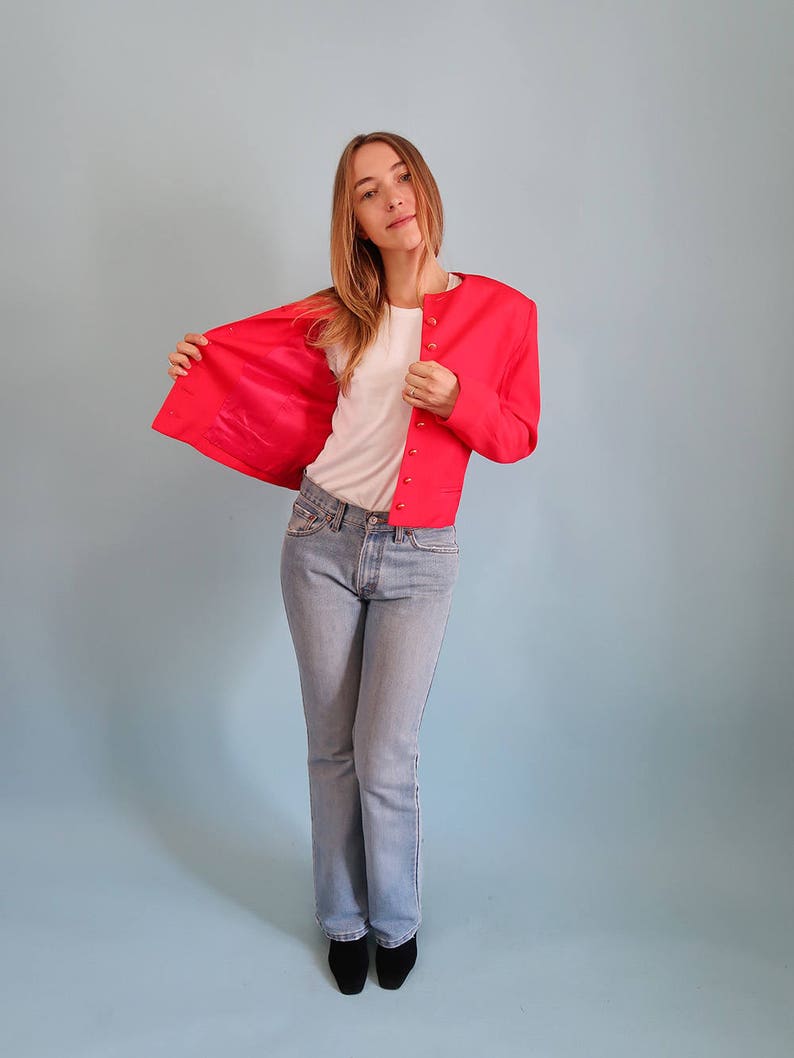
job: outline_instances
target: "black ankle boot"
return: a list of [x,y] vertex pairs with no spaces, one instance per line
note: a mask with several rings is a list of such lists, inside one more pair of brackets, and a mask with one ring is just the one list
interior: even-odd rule
[[400,987],[416,962],[417,954],[417,946],[416,935],[401,945],[391,948],[384,948],[378,943],[376,949],[376,967],[379,983],[385,989],[396,989]]
[[367,934],[358,939],[351,941],[342,941],[331,939],[328,957],[329,965],[341,992],[345,994],[356,994],[362,991],[366,981],[369,964],[369,957],[367,945]]

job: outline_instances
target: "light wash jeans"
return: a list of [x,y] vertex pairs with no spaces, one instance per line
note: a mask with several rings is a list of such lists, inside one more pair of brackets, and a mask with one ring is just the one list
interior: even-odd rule
[[370,511],[348,503],[326,491],[305,474],[284,535],[281,557],[281,587],[298,666],[307,733],[316,922],[330,939],[355,940],[372,930],[382,947],[396,947],[414,936],[421,922],[422,836],[418,776],[418,734],[447,625],[460,560],[455,527],[415,528],[387,525],[388,511]]

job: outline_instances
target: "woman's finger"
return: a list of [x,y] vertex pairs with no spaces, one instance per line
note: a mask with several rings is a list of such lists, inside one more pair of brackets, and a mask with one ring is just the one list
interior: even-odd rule
[[202,334],[195,332],[188,332],[183,340],[176,343],[176,350],[169,354],[169,367],[166,372],[174,379],[179,375],[186,375],[188,370],[191,365],[190,361],[191,357],[197,361],[203,358],[199,347],[208,344],[208,339]]
[[190,360],[186,355],[175,352],[169,353],[169,366],[168,373],[174,377],[178,374],[183,375],[187,374],[187,370],[190,366]]
[[179,353],[185,354],[197,360],[201,360],[201,353],[197,345],[184,341],[179,341],[176,346],[176,351]]

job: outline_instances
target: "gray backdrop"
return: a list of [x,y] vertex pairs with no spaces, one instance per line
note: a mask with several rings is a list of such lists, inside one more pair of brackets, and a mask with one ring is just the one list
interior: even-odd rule
[[[792,1052],[792,473],[792,7],[781,2],[353,4],[138,3],[6,4],[3,37],[3,585],[0,1011],[14,1056],[83,1056],[380,1054],[782,1056]],[[306,747],[297,670],[279,593],[277,557],[293,494],[236,473],[149,429],[170,385],[165,357],[182,335],[259,312],[327,284],[331,184],[339,152],[356,131],[397,130],[417,143],[437,177],[447,211],[443,267],[494,276],[538,302],[542,408],[537,452],[514,466],[472,457],[458,519],[461,577],[420,740],[426,867],[419,964],[399,993],[379,990],[374,974],[358,999],[337,993],[313,916]]]

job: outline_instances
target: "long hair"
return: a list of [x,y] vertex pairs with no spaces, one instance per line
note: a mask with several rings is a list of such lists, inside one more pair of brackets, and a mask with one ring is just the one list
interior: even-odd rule
[[333,285],[310,294],[299,303],[308,305],[305,311],[315,318],[306,335],[307,344],[316,349],[338,344],[347,357],[338,379],[339,388],[347,396],[355,368],[376,337],[382,318],[389,309],[382,256],[374,242],[356,233],[357,221],[353,210],[352,155],[360,146],[377,140],[391,145],[408,169],[414,187],[416,219],[422,238],[417,271],[416,300],[421,305],[422,292],[419,287],[419,279],[430,256],[437,257],[443,239],[443,207],[436,181],[420,152],[410,141],[395,133],[378,131],[354,136],[345,147],[339,160],[334,180],[330,236],[330,271]]

